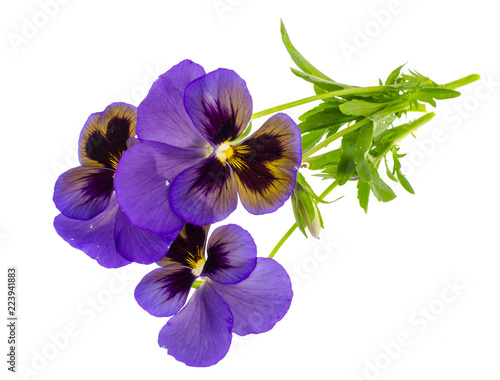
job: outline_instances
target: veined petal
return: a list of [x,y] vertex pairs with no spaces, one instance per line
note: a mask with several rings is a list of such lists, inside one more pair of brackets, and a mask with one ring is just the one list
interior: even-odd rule
[[106,168],[90,167],[77,167],[67,171],[60,175],[55,185],[53,199],[56,206],[61,213],[70,218],[85,220],[91,219],[103,211],[108,206],[113,190],[113,181],[114,171]]
[[200,261],[205,261],[204,257],[206,238],[209,226],[200,227],[189,223],[185,223],[183,228],[172,244],[167,254],[157,262],[159,266],[181,265],[192,269],[196,268]]
[[290,196],[295,185],[297,172],[301,162],[301,137],[299,129],[293,120],[285,114],[278,114],[268,119],[257,132],[239,144],[232,147],[231,156],[227,156],[227,162],[233,169],[235,173],[240,199],[244,207],[252,214],[262,214],[272,212],[280,208]]
[[172,212],[169,200],[169,194],[172,182],[177,175],[189,166],[196,164],[205,153],[205,150],[193,149],[183,149],[156,142],[144,141],[133,146],[124,153],[117,168],[114,183],[119,204],[132,223],[140,228],[153,232],[166,234],[171,233],[177,233],[182,229],[184,222],[181,218]]
[[139,228],[133,225],[120,208],[117,212],[114,231],[114,235],[117,251],[125,258],[130,261],[145,264],[150,264],[159,260],[166,254],[176,237],[176,234],[158,234],[145,230]]
[[195,276],[191,273],[191,269],[187,267],[178,265],[174,265],[168,267],[158,268],[147,274],[140,282],[137,286],[134,293],[135,298],[139,305],[149,313],[158,317],[166,317],[171,316],[178,312],[185,304],[192,285],[195,280]]
[[54,226],[58,234],[73,247],[82,251],[101,265],[107,268],[117,268],[131,263],[124,258],[116,251],[113,233],[116,214],[119,208],[114,195],[110,201],[108,207],[98,215],[92,219],[88,220],[80,220],[68,218],[61,214],[56,217],[54,221]]
[[131,137],[135,136],[136,114],[136,107],[123,103],[113,103],[102,112],[95,113],[90,116],[85,124],[80,135],[79,144],[79,158],[83,166],[91,166],[104,167],[115,170],[122,153],[127,149],[127,140]]
[[244,131],[250,120],[252,113],[252,99],[246,85],[245,81],[233,71],[225,69],[218,69],[195,80],[186,88],[184,100],[185,107],[194,124],[202,134],[215,148],[224,143],[235,139]]
[[171,356],[189,366],[204,367],[213,365],[220,361],[228,352],[232,337],[231,331],[233,324],[232,314],[228,306],[206,281],[195,292],[184,308],[169,320],[160,332],[158,342],[161,347],[166,348]]
[[187,169],[176,177],[171,186],[169,195],[172,209],[178,216],[192,224],[199,225],[206,225],[220,221],[226,218],[230,213],[234,211],[237,205],[237,196],[236,183],[229,165],[222,163],[214,154],[193,166]]
[[233,332],[239,335],[256,334],[265,332],[273,328],[275,324],[283,318],[290,306],[293,295],[290,278],[282,266],[272,259],[268,258],[257,258],[257,265],[251,274],[244,280],[236,284],[220,284],[210,280],[210,284],[228,305],[234,317]]
[[211,280],[226,284],[232,284],[237,283],[247,278],[254,269],[256,264],[257,249],[253,239],[247,231],[236,225],[232,224],[216,228],[211,235],[208,243],[207,252],[207,259],[201,276],[208,276]]
[[203,147],[209,144],[195,127],[185,110],[183,101],[185,88],[193,80],[205,74],[204,69],[199,65],[189,60],[184,60],[160,76],[153,84],[148,94],[138,107],[137,116],[137,135],[142,140],[156,141],[179,147]]

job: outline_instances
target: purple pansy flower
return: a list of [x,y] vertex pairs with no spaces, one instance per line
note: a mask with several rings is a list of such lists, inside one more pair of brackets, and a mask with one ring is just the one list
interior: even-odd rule
[[102,112],[94,113],[89,117],[82,130],[79,141],[79,158],[81,166],[68,170],[59,177],[55,185],[53,201],[61,213],[55,218],[54,225],[58,234],[72,246],[81,250],[104,267],[120,267],[133,261],[143,263],[152,263],[164,256],[176,235],[168,234],[156,234],[133,226],[118,205],[114,191],[114,179],[116,167],[124,151],[139,141],[135,139],[136,107],[123,103],[113,103]]
[[179,232],[185,221],[202,226],[223,220],[236,208],[239,197],[244,207],[253,214],[262,214],[275,211],[288,199],[295,185],[296,174],[301,161],[301,134],[295,122],[285,114],[277,114],[267,120],[257,132],[240,142],[236,141],[250,122],[252,111],[252,99],[244,81],[234,71],[221,69],[205,74],[202,67],[186,59],[165,73],[153,85],[144,101],[138,106],[137,134],[141,142],[125,152],[118,166],[115,181],[118,202],[126,214],[135,225],[156,233]]
[[[227,225],[215,229],[207,243],[206,238],[209,226],[201,227],[186,223],[165,257],[158,262],[161,267],[147,274],[136,287],[135,296],[139,305],[154,316],[163,317],[173,316],[160,331],[158,341],[160,346],[166,348],[169,354],[188,365],[202,367],[214,365],[224,357],[229,349],[233,333],[240,335],[255,334],[269,331],[288,311],[293,296],[289,276],[280,264],[269,258],[257,258],[255,244],[250,234],[237,225]],[[185,305],[190,289],[197,278],[201,278],[202,282]]]

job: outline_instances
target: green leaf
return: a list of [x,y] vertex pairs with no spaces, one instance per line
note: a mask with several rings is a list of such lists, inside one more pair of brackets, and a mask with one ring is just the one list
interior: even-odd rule
[[397,176],[398,179],[403,188],[412,194],[415,194],[414,190],[407,179],[401,171],[399,168],[396,172]]
[[304,80],[313,84],[318,87],[325,92],[336,91],[344,89],[351,88],[350,86],[321,78],[304,72],[293,68],[291,68],[292,73]]
[[343,151],[339,148],[326,153],[320,155],[307,158],[306,162],[310,165],[309,168],[311,170],[318,170],[323,168],[328,165],[332,165],[333,164],[338,165],[342,152]]
[[322,139],[324,132],[324,130],[316,130],[302,135],[302,154],[306,153],[307,152],[311,149]]
[[356,169],[356,166],[354,161],[355,149],[355,144],[357,137],[359,133],[359,129],[349,133],[342,138],[341,149],[342,147],[342,152],[337,169],[337,180],[340,187],[347,182],[354,173]]
[[396,177],[395,177],[393,172],[389,169],[387,159],[384,158],[385,165],[386,171],[387,176],[392,180],[396,182],[398,181]]
[[302,133],[318,130],[323,130],[327,129],[336,131],[344,124],[355,120],[355,117],[346,115],[339,110],[340,102],[328,103],[324,102],[304,114],[298,119],[303,121],[297,125]]
[[387,202],[393,200],[396,196],[392,189],[380,178],[376,169],[373,170],[375,171],[371,171],[371,179],[372,177],[371,185],[371,189],[373,193],[378,200],[383,202]]
[[340,105],[340,111],[346,115],[357,116],[370,116],[375,113],[381,110],[387,106],[387,103],[374,103],[362,100],[355,99],[346,102]]
[[373,122],[371,122],[362,126],[359,131],[355,144],[355,150],[354,161],[356,164],[360,162],[365,157],[366,153],[370,150],[372,143],[374,126]]
[[398,78],[402,69],[406,64],[404,64],[400,66],[393,71],[386,80],[385,85],[391,85],[396,84]]
[[286,48],[292,59],[299,68],[306,73],[324,79],[328,81],[333,81],[330,78],[317,69],[299,53],[292,43],[284,25],[283,21],[281,21],[281,30],[282,40]]
[[371,188],[369,183],[362,180],[358,180],[357,186],[358,192],[357,198],[358,198],[360,206],[364,209],[365,213],[367,213],[368,206],[370,193],[370,188]]
[[367,160],[363,157],[356,165],[356,171],[361,179],[367,182],[371,182],[371,173],[370,166]]
[[454,90],[443,88],[422,88],[417,91],[411,94],[411,100],[419,100],[430,104],[434,107],[436,107],[436,103],[433,99],[446,99],[458,97],[460,94],[460,92]]

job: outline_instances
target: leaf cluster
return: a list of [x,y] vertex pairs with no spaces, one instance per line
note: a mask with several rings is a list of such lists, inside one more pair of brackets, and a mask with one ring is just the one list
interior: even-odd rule
[[[313,85],[315,93],[325,95],[319,104],[299,117],[299,128],[302,134],[302,146],[304,157],[303,165],[325,179],[334,179],[340,187],[349,181],[357,181],[358,198],[360,206],[367,212],[370,194],[374,195],[377,200],[385,202],[390,201],[396,197],[394,191],[381,177],[379,171],[382,160],[384,161],[385,173],[390,180],[400,183],[402,187],[410,193],[415,192],[401,170],[401,159],[405,155],[399,153],[399,142],[411,134],[434,117],[434,112],[427,112],[426,105],[436,106],[436,100],[452,98],[459,96],[459,92],[438,84],[429,78],[413,70],[403,71],[404,65],[399,66],[391,72],[385,81],[379,80],[378,86],[366,87],[351,86],[336,81],[321,72],[302,56],[292,43],[283,23],[281,27],[282,40],[287,50],[298,69],[292,68],[292,73]],[[340,146],[321,154],[314,155],[317,151],[340,139]],[[404,122],[400,119],[408,117],[408,112],[416,112],[424,114],[413,121]],[[303,226],[296,213],[296,219],[300,229],[304,232]]]

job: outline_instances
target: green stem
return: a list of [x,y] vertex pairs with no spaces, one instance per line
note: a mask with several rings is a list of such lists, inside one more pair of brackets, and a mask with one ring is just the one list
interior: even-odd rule
[[476,81],[480,79],[480,76],[476,74],[472,74],[455,81],[449,82],[450,83],[444,85],[445,88],[454,90],[454,89],[467,85]]
[[285,242],[293,233],[297,228],[297,224],[295,222],[290,229],[284,235],[273,249],[269,255],[268,257],[271,258],[275,257],[274,256],[281,247]]
[[384,92],[388,90],[395,90],[396,89],[386,86],[373,86],[371,87],[352,88],[341,90],[328,92],[305,98],[295,101],[287,103],[264,110],[253,114],[250,120],[253,120],[271,114],[291,108],[312,102],[338,96],[352,95],[357,94],[375,92]]
[[[268,257],[273,258],[274,256],[281,247],[297,228],[297,224],[295,222],[276,245],[271,252]],[[327,187],[321,194],[319,197],[321,201],[322,200],[332,191],[336,188],[337,184],[337,181],[335,181]],[[319,201],[315,201],[316,205]]]

